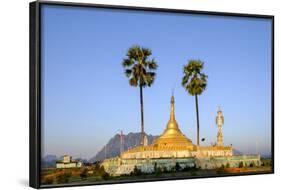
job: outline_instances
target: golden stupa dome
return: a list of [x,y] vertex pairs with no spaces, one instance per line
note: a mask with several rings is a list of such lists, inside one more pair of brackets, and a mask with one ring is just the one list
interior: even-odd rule
[[166,128],[160,137],[156,139],[154,143],[153,144],[154,146],[172,148],[188,148],[193,149],[194,145],[193,145],[191,140],[186,137],[180,130],[178,126],[178,124],[175,118],[174,105],[174,96],[172,96],[171,99],[170,118],[166,127]]

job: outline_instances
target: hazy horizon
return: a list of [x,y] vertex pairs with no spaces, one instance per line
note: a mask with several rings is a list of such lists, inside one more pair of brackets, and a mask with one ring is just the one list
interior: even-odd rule
[[[74,156],[70,155],[74,159],[84,159],[88,161],[89,161],[99,153],[104,147],[103,145],[95,154],[89,157]],[[44,158],[51,156],[56,156],[57,159],[62,159],[64,155],[68,155],[69,154],[65,154],[61,155],[63,154],[56,155],[58,154],[50,154],[46,153],[48,154],[42,155],[42,159],[44,160]],[[252,153],[247,152],[243,152],[238,149],[234,147],[233,151],[236,152],[238,152],[242,154],[248,155],[255,154],[255,152],[250,152]],[[271,153],[260,153],[260,152],[258,153],[262,156],[260,157],[270,157],[272,156]],[[106,144],[110,142],[109,141],[117,135],[120,135],[120,133],[117,133],[111,137],[106,143]],[[141,132],[130,132],[126,134],[122,134],[124,135],[128,135],[130,133],[137,133],[141,134]],[[145,135],[150,135],[157,136],[159,135],[147,134]],[[193,141],[194,145],[196,142],[194,143]],[[101,152],[104,153],[104,152],[105,151]]]
[[208,75],[208,85],[206,90],[199,98],[200,130],[200,137],[206,139],[201,145],[209,145],[216,142],[217,128],[215,122],[218,106],[222,109],[225,120],[223,127],[223,140],[225,145],[232,144],[234,148],[244,153],[256,153],[258,147],[258,153],[269,155],[271,151],[271,21],[267,19],[186,14],[179,14],[125,10],[51,5],[42,5],[41,43],[42,85],[42,156],[50,154],[59,156],[65,154],[88,159],[92,157],[121,129],[126,134],[140,131],[140,118],[139,89],[130,86],[121,64],[129,47],[135,44],[150,48],[159,66],[156,79],[152,87],[144,89],[144,113],[145,133],[159,136],[164,130],[169,119],[171,89],[174,89],[176,119],[182,132],[196,144],[196,133],[195,98],[191,96],[181,87],[182,67],[190,59],[200,59],[206,63],[203,72]]

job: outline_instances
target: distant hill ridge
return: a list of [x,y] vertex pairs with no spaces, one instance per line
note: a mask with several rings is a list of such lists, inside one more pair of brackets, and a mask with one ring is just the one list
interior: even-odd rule
[[[88,161],[93,162],[101,160],[104,160],[106,155],[106,158],[114,157],[119,155],[120,153],[120,136],[121,135],[117,134],[113,137],[112,137],[106,145],[106,152],[105,150],[105,146],[92,158]],[[141,133],[134,133],[130,132],[129,134],[123,136],[123,150],[127,150],[136,146],[140,145]],[[148,144],[150,144],[159,136],[147,135],[146,133],[146,135],[148,139]]]
[[243,155],[243,153],[236,149],[233,149],[233,155]]
[[56,162],[59,158],[55,155],[47,155],[43,157],[41,163],[41,165],[43,168],[54,167]]

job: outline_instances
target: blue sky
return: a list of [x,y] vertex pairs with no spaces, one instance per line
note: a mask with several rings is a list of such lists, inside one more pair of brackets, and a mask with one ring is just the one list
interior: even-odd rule
[[190,59],[200,59],[205,62],[204,72],[209,76],[207,89],[199,98],[201,137],[207,138],[203,145],[208,145],[216,140],[217,128],[215,124],[215,118],[218,106],[222,108],[226,123],[223,127],[223,139],[225,144],[231,144],[239,150],[245,153],[256,153],[256,142],[258,142],[258,152],[264,154],[270,154],[271,140],[271,21],[266,19],[167,13],[121,10],[100,9],[85,7],[65,7],[53,5],[44,5],[42,9],[42,79],[43,92],[42,103],[42,119],[43,155],[50,154],[62,155],[69,154],[75,157],[91,158],[120,128],[126,133],[140,131],[140,119],[139,88],[130,87],[124,73],[121,63],[126,54],[128,48],[135,44],[150,48],[159,66],[157,70],[157,77],[153,86],[144,90],[144,116],[146,133],[156,135],[161,134],[165,128],[169,118],[170,96],[174,88],[176,118],[183,133],[196,144],[196,137],[195,97],[188,95],[181,86],[182,70],[183,65]]

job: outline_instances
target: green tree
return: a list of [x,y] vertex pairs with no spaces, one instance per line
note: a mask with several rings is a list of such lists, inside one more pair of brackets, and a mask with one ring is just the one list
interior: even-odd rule
[[110,176],[107,172],[105,172],[101,175],[102,179],[107,180],[111,177]]
[[87,179],[88,175],[88,169],[87,168],[83,169],[83,170],[80,174],[81,179],[83,180]]
[[43,180],[43,184],[53,184],[54,180],[54,178],[52,177],[48,177]]
[[94,162],[93,168],[93,172],[94,174],[98,174],[100,170],[100,162],[96,162],[95,164]]
[[230,168],[230,164],[228,162],[226,165],[226,168]]
[[140,169],[136,166],[135,166],[133,171],[133,175],[138,176],[142,175],[142,173],[141,169]]
[[98,170],[97,176],[98,175],[99,177],[100,175],[103,180],[107,180],[111,178],[110,177],[109,173],[106,172],[104,168],[104,166],[100,166]]
[[125,70],[125,74],[129,79],[129,84],[134,87],[139,87],[140,91],[140,95],[141,117],[141,145],[143,145],[144,141],[144,119],[143,92],[143,88],[148,86],[149,87],[152,85],[155,79],[156,75],[155,70],[156,70],[158,66],[155,60],[154,59],[150,59],[148,58],[152,55],[152,51],[150,49],[142,47],[135,45],[128,49],[128,50],[125,60],[124,58],[122,64]]
[[156,174],[157,166],[157,162],[155,162],[154,165],[154,171]]
[[239,164],[239,168],[243,168],[244,166],[243,162],[241,161]]
[[163,173],[167,173],[168,171],[167,167],[165,165],[163,168]]
[[181,170],[181,167],[179,163],[177,162],[176,161],[175,168],[175,169],[177,172]]
[[64,183],[68,183],[71,176],[72,175],[71,172],[66,172],[62,174],[61,174],[56,177],[57,183],[61,184]]
[[183,71],[184,75],[182,79],[182,85],[184,88],[190,95],[195,96],[196,107],[197,127],[197,144],[199,147],[199,116],[198,99],[198,95],[201,95],[206,88],[207,84],[207,80],[208,76],[202,72],[204,64],[205,63],[199,60],[189,60],[187,64],[185,66],[184,64]]
[[157,167],[155,172],[155,176],[159,177],[160,176],[162,175],[162,171],[160,167]]

